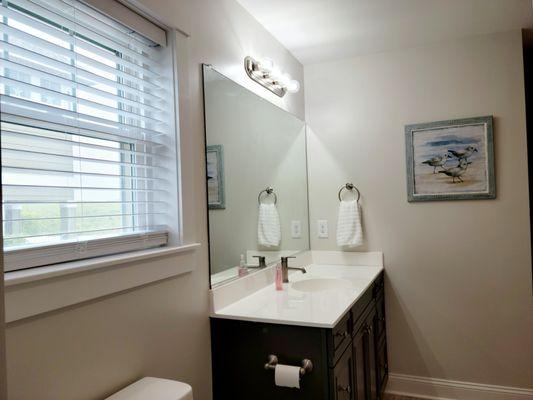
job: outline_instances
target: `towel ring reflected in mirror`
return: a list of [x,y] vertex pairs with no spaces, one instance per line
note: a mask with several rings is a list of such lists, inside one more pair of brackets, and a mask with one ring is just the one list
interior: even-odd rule
[[258,203],[261,204],[261,197],[264,192],[267,196],[273,195],[274,197],[274,204],[277,204],[277,196],[273,188],[269,186],[270,187],[268,187],[260,192],[259,191],[258,199]]
[[352,183],[346,183],[345,185],[341,186],[340,190],[339,188],[338,197],[339,201],[342,201],[342,199],[341,195],[343,190],[345,189],[350,191],[351,192],[356,191],[357,193],[357,203],[359,202],[360,198],[361,197],[360,192],[356,186]]

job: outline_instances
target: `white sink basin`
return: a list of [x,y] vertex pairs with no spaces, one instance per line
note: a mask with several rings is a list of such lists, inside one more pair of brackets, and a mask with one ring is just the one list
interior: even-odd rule
[[349,281],[344,279],[317,278],[316,278],[312,279],[307,279],[294,282],[291,285],[292,289],[299,291],[306,292],[333,291],[352,288],[353,284]]

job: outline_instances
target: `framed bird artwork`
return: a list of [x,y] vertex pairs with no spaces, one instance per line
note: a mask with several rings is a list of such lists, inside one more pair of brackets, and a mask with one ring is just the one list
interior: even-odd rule
[[224,165],[224,153],[222,145],[206,145],[207,175],[207,185],[208,207],[210,209],[226,209],[225,196]]
[[496,197],[494,162],[493,116],[478,117],[407,125],[405,128],[408,202],[444,200],[461,200],[492,199]]

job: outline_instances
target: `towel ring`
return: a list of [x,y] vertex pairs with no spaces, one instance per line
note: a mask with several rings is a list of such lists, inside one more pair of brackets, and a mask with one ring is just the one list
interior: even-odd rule
[[341,186],[341,187],[338,193],[338,197],[339,201],[342,201],[341,195],[343,190],[346,189],[350,191],[354,191],[354,189],[357,193],[357,202],[359,202],[360,198],[360,192],[357,188],[353,183],[346,183],[345,185]]
[[260,192],[259,191],[258,199],[258,203],[261,204],[261,197],[263,193],[266,193],[267,196],[272,195],[274,196],[274,204],[277,204],[277,196],[273,188],[269,186],[270,187],[268,187]]

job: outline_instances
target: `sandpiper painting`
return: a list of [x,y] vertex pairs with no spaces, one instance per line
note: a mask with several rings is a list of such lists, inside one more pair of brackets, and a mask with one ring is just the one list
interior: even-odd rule
[[455,120],[451,120],[409,125],[405,126],[406,145],[408,201],[453,200],[492,199],[496,197],[495,187],[493,145],[493,116],[487,116]]

